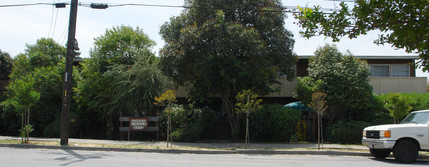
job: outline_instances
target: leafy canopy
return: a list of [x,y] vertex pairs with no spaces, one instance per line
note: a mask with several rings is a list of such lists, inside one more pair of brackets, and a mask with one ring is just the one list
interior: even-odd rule
[[62,46],[50,38],[42,38],[37,40],[36,44],[30,45],[32,44],[27,44],[26,47],[25,52],[20,54],[15,57],[13,70],[11,76],[10,74],[11,79],[19,78],[27,74],[32,73],[35,69],[45,67],[55,66],[62,65],[66,54],[66,47]]
[[319,116],[323,116],[325,114],[325,110],[326,110],[328,106],[324,105],[326,104],[326,100],[325,100],[328,94],[320,92],[317,92],[312,94],[312,100],[310,104],[309,102],[309,107],[313,109],[317,114]]
[[407,102],[406,96],[404,96],[398,93],[394,93],[396,94],[388,94],[387,97],[385,105],[390,114],[393,118],[398,120],[402,119],[409,114],[409,113],[412,109],[412,108]]
[[148,59],[140,59],[131,66],[119,65],[113,67],[106,75],[114,76],[114,82],[113,99],[112,103],[118,105],[114,105],[115,110],[125,113],[147,110],[151,109],[153,102],[153,97],[160,94],[169,82],[168,78],[165,76],[159,67],[157,61],[152,61]]
[[[54,121],[55,117],[58,117],[61,110],[62,82],[62,78],[64,75],[64,58],[66,54],[66,48],[53,40],[48,38],[41,38],[34,44],[27,44],[26,47],[25,52],[18,55],[15,58],[12,72],[10,76],[10,81],[6,94],[8,100],[4,104],[10,104],[20,111],[22,107],[31,107],[32,112],[31,121],[38,123],[34,125],[35,135],[41,135],[46,125]],[[4,112],[17,113],[10,106]]]
[[379,30],[381,32],[378,38],[375,42],[377,44],[383,44],[387,43],[392,45],[397,48],[402,48],[411,53],[416,53],[420,55],[422,65],[424,70],[428,70],[429,54],[429,7],[429,1],[425,0],[356,0],[353,9],[343,2],[340,4],[341,8],[330,14],[325,14],[320,10],[320,6],[315,6],[314,10],[307,8],[298,8],[302,11],[294,16],[299,20],[298,24],[304,29],[301,33],[304,37],[309,38],[318,35],[323,35],[327,37],[331,37],[334,41],[339,41],[342,37],[347,36],[350,38],[356,38],[357,36],[364,35],[373,30]]
[[262,101],[262,99],[258,99],[258,95],[250,90],[243,90],[243,91],[238,94],[237,93],[236,100],[237,100],[236,107],[235,109],[237,113],[241,113],[242,112],[247,114],[259,111],[262,107],[260,104]]
[[300,79],[296,89],[297,98],[307,104],[311,103],[312,94],[316,92],[327,93],[327,106],[337,106],[351,113],[361,111],[367,109],[372,102],[373,98],[372,93],[372,88],[368,82],[370,73],[369,68],[366,62],[359,59],[355,58],[349,53],[347,55],[343,55],[335,46],[326,45],[320,48],[315,52],[315,56],[309,59],[309,67],[308,69],[309,75]]
[[160,95],[161,96],[157,96],[153,99],[155,100],[154,104],[164,106],[170,105],[171,104],[177,102],[175,92],[175,91],[170,89],[168,90]]
[[108,29],[106,31],[103,35],[94,39],[94,48],[91,49],[90,54],[92,61],[94,61],[94,65],[98,66],[98,72],[103,73],[107,71],[109,67],[120,64],[125,65],[132,65],[136,62],[139,57],[143,57],[147,58],[155,55],[151,52],[151,48],[155,45],[155,42],[148,37],[139,27],[134,28],[132,27],[122,25]]
[[13,65],[13,60],[7,52],[2,52],[1,48],[0,50],[0,81],[3,80],[8,80],[9,78],[9,74],[11,73]]
[[34,105],[39,101],[40,97],[40,93],[36,91],[34,87],[35,83],[33,77],[30,75],[26,75],[21,79],[17,79],[12,81],[7,88],[8,94],[9,95],[7,100],[2,103],[4,105],[11,105],[17,109],[17,110],[26,111],[28,106],[29,107]]
[[267,94],[278,90],[278,76],[285,76],[289,79],[294,78],[294,66],[297,58],[293,52],[294,41],[292,33],[284,28],[286,14],[279,12],[272,12],[282,9],[281,3],[277,0],[202,0],[198,1],[192,0],[186,0],[185,5],[190,7],[182,12],[180,16],[173,17],[161,27],[160,33],[166,44],[160,52],[162,67],[166,72],[178,85],[188,87],[192,99],[199,103],[207,102],[209,97],[220,97],[224,106],[231,126],[232,135],[237,136],[239,121],[233,109],[234,98],[240,91],[249,89],[261,95]]
[[269,11],[281,8],[280,1],[264,0],[249,1],[241,0],[192,1],[188,0],[185,5],[191,8],[184,10],[180,16],[173,17],[161,27],[161,34],[166,44],[160,53],[163,67],[168,74],[180,85],[190,84],[191,90],[191,95],[199,99],[216,94],[233,98],[240,90],[251,89],[260,94],[264,94],[274,91],[273,86],[277,81],[278,74],[292,78],[294,73],[293,67],[296,59],[292,52],[294,41],[290,32],[284,28],[285,13]]

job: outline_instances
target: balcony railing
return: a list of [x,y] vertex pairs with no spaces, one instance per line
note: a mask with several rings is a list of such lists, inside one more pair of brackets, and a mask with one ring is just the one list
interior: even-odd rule
[[[396,93],[425,93],[427,90],[427,77],[370,77],[370,84],[373,88],[373,93],[377,94]],[[280,79],[281,84],[281,91],[278,93],[272,93],[263,97],[292,97],[296,87],[297,83],[298,83],[296,79],[292,81],[288,81],[285,79]]]
[[[372,84],[373,89],[373,93],[377,94],[396,93],[425,93],[427,90],[427,77],[371,77],[369,82],[371,86]],[[276,93],[272,93],[268,95],[262,97],[293,97],[296,86],[298,82],[297,79],[290,81],[283,79],[278,80],[282,83],[280,92]],[[185,97],[188,93],[185,88],[181,87],[176,91],[177,97]]]
[[425,77],[371,77],[369,83],[371,84],[373,88],[373,92],[377,94],[396,93],[425,93],[427,90],[427,78]]

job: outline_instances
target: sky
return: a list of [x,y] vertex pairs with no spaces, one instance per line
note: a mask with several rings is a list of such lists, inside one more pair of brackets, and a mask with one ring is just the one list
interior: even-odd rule
[[[107,9],[93,9],[83,6],[79,6],[78,11],[76,33],[76,38],[78,41],[82,57],[89,57],[89,52],[93,45],[94,38],[101,36],[108,29],[122,25],[142,28],[141,29],[158,44],[152,49],[156,54],[163,47],[164,42],[159,34],[160,27],[165,23],[173,16],[178,16],[184,8],[174,7],[128,6],[116,7],[110,7]],[[69,4],[66,8],[54,8],[53,5],[38,5],[36,6],[10,7],[0,7],[0,48],[3,52],[7,52],[13,57],[24,52],[27,44],[35,44],[38,38],[52,38],[61,45],[66,45],[70,10]],[[294,52],[299,55],[313,55],[317,48],[327,44],[336,44],[339,50],[344,53],[348,50],[355,55],[388,55],[395,56],[410,55],[402,49],[396,49],[389,45],[380,46],[373,43],[378,36],[378,31],[370,32],[366,35],[353,39],[343,38],[339,43],[333,43],[331,39],[322,36],[305,39],[299,35],[300,27],[294,23],[298,21],[290,13],[285,21],[285,28],[291,31],[294,35],[295,43]],[[91,3],[126,4],[143,4],[158,5],[183,6],[184,0],[79,0],[83,5]],[[281,0],[284,6],[292,7],[301,6],[310,6],[319,5],[323,8],[329,8],[334,9],[339,7],[339,1],[317,0]],[[0,0],[0,5],[30,4],[35,3],[51,3],[70,2],[70,0]],[[429,76],[429,74],[424,73],[418,68],[416,76]],[[354,5],[351,1],[346,3],[350,5]]]

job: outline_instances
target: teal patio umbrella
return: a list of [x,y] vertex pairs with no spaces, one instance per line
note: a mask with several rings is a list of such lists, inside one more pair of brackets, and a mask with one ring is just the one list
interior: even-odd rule
[[287,103],[289,104],[284,105],[284,107],[290,107],[296,110],[303,111],[313,111],[312,109],[308,107],[300,101],[296,101],[298,102]]

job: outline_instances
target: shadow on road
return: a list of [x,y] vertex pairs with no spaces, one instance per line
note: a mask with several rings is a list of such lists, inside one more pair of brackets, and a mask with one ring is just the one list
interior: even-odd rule
[[369,158],[375,161],[384,162],[384,163],[393,164],[402,164],[408,166],[428,166],[429,164],[429,159],[417,159],[417,161],[413,163],[407,164],[401,163],[395,160],[394,157],[388,157],[385,159],[381,159],[373,158]]
[[104,155],[105,156],[107,155],[100,153],[92,153],[84,155],[85,154],[80,154],[72,150],[66,149],[62,149],[63,151],[67,153],[68,154],[64,154],[65,156],[63,157],[55,158],[55,160],[66,162],[65,163],[60,165],[62,166],[66,166],[75,163],[81,162],[92,159],[102,159]]

